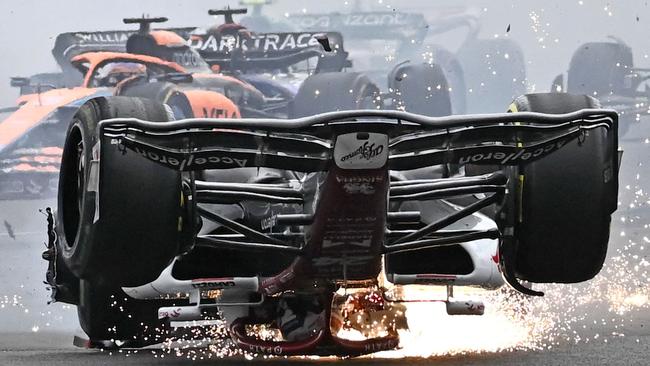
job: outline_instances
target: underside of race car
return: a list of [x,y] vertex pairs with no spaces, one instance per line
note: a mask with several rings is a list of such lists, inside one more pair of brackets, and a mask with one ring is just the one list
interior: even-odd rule
[[505,283],[528,295],[543,295],[522,285],[518,281],[571,283],[589,280],[601,270],[607,248],[610,214],[616,209],[618,185],[617,114],[600,108],[591,97],[560,94],[532,94],[519,97],[508,114],[431,117],[396,111],[366,110],[333,112],[296,119],[189,119],[162,123],[169,110],[149,100],[115,97],[95,100],[82,107],[68,129],[61,170],[56,226],[51,217],[49,250],[43,254],[50,264],[47,276],[55,300],[77,304],[81,326],[93,345],[135,347],[162,341],[172,321],[223,319],[232,342],[249,353],[283,355],[326,354],[348,356],[392,349],[399,345],[399,330],[406,326],[405,312],[391,290],[415,284],[448,287],[447,310],[450,314],[483,314],[482,303],[454,300],[452,286],[475,286],[494,290]]

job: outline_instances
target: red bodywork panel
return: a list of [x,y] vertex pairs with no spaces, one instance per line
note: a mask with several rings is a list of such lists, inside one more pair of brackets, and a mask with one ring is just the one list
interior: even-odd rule
[[311,264],[309,271],[313,277],[339,280],[364,280],[378,277],[381,267],[381,247],[383,243],[386,223],[389,178],[387,169],[361,170],[344,170],[335,166],[329,171],[319,198],[314,220],[309,231],[307,245],[310,249]]

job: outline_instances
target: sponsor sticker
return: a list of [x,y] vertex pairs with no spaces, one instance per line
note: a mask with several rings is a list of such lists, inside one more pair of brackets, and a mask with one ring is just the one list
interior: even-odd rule
[[458,161],[460,165],[471,163],[486,163],[504,165],[512,165],[535,160],[551,153],[563,147],[569,140],[563,140],[553,141],[547,144],[530,148],[522,148],[515,152],[479,152],[473,153],[460,157]]
[[355,241],[338,239],[341,241],[335,241],[328,239],[324,239],[322,243],[322,248],[325,249],[329,248],[345,246],[349,246],[365,248],[370,248],[372,243],[372,238],[368,237],[366,238],[358,239]]
[[222,289],[237,286],[232,278],[216,278],[214,279],[207,279],[193,280],[191,284],[193,288],[200,289]]
[[299,28],[331,28],[335,29],[340,26],[349,27],[389,26],[406,26],[414,23],[409,14],[396,12],[365,12],[363,13],[332,15],[297,15],[289,17],[289,20]]
[[203,61],[200,57],[196,52],[197,51],[192,52],[191,50],[187,50],[183,52],[174,52],[172,55],[172,61],[178,64],[183,66],[196,67],[203,65]]
[[354,194],[371,195],[375,193],[375,187],[370,183],[366,183],[352,182],[343,184],[343,188],[347,194]]
[[288,51],[318,46],[318,42],[315,36],[322,33],[304,32],[301,33],[264,33],[252,34],[248,37],[230,36],[231,35],[219,36],[212,35],[206,36],[195,36],[189,39],[189,43],[190,47],[202,51],[224,53],[228,53],[236,49],[240,49],[245,52],[255,52]]
[[397,347],[399,343],[399,338],[390,338],[385,340],[380,341],[368,342],[364,346],[364,350],[367,352],[374,352],[392,349]]
[[185,157],[171,156],[159,151],[155,151],[147,150],[139,146],[134,146],[133,150],[149,160],[180,170],[204,169],[208,167],[220,167],[227,168],[246,167],[248,160],[246,159],[240,159],[224,155],[217,154],[208,156],[203,155],[197,156],[194,154],[190,154]]
[[323,267],[327,269],[332,269],[333,266],[361,267],[365,266],[375,258],[369,255],[358,255],[360,256],[336,257],[322,257],[314,258],[312,262],[314,267]]
[[457,277],[456,275],[434,274],[417,274],[414,283],[417,284],[439,284],[452,283],[456,281]]
[[257,345],[252,344],[248,345],[245,345],[251,353],[255,353],[256,354],[261,353],[263,354],[282,355],[284,350],[281,346],[275,346]]
[[271,216],[266,217],[261,220],[261,229],[264,230],[272,229],[277,223],[277,215],[275,214],[269,215]]
[[343,22],[344,26],[386,26],[407,25],[408,18],[407,14],[394,12],[396,13],[376,13],[354,14],[350,14],[344,17]]
[[181,314],[183,309],[179,308],[175,308],[177,309],[164,309],[159,310],[158,314],[158,318],[160,319],[171,318],[178,318]]
[[125,44],[130,36],[136,32],[126,31],[115,31],[113,32],[78,32],[73,35],[82,43],[110,44]]
[[100,198],[99,191],[100,169],[100,159],[101,145],[99,141],[92,147],[92,159],[90,163],[89,172],[89,176],[87,186],[87,192],[95,192],[95,210],[93,214],[93,224],[98,222],[100,218]]
[[340,168],[345,169],[377,169],[382,167],[386,164],[388,157],[388,139],[387,135],[379,133],[350,133],[337,136],[334,152],[334,157],[336,165]]
[[381,176],[336,176],[336,178],[337,182],[342,183],[366,183],[370,184],[378,182],[383,182],[385,177]]
[[208,108],[210,107],[202,107],[202,117],[209,118],[237,118],[237,114],[236,110],[232,110],[214,107]]

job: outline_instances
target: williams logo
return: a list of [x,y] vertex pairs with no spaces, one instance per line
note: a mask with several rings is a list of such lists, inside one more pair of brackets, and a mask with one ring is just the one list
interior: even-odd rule
[[341,160],[342,162],[353,158],[358,157],[361,159],[370,160],[375,157],[382,153],[385,147],[382,145],[375,146],[375,144],[370,144],[366,141],[363,145],[359,146],[356,150],[349,154],[342,157]]
[[136,32],[124,31],[122,32],[118,31],[112,32],[83,32],[75,33],[74,36],[82,43],[110,44],[125,44],[130,36]]

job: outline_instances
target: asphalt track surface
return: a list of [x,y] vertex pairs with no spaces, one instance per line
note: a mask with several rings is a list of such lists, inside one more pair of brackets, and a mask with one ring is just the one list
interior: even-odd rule
[[[650,128],[642,124],[650,124],[650,118],[645,118],[631,129],[621,143],[626,150],[621,173],[620,210],[614,215],[607,267],[592,285],[559,289],[547,288],[547,299],[535,300],[546,304],[524,316],[530,333],[523,338],[534,338],[536,342],[503,341],[502,348],[498,343],[503,335],[512,331],[508,323],[482,323],[483,319],[473,318],[467,321],[459,317],[440,323],[440,327],[412,339],[428,358],[396,359],[390,354],[375,358],[358,358],[345,361],[356,365],[377,364],[493,365],[650,365],[650,306],[648,302],[650,283],[647,276],[650,246],[650,198],[645,191],[650,191]],[[334,363],[337,359],[269,359],[238,356],[217,359],[210,347],[156,347],[135,351],[125,350],[114,352],[80,349],[72,345],[73,334],[80,334],[74,307],[57,304],[47,305],[48,293],[43,282],[46,264],[40,257],[45,241],[45,217],[38,213],[38,208],[55,205],[53,200],[0,202],[0,366],[55,365],[202,365],[215,364],[232,365],[262,362],[273,364],[293,364]],[[550,320],[556,321],[551,326],[535,327]],[[467,346],[451,342],[455,336],[461,344],[466,339]],[[449,349],[440,346],[440,342],[449,342]],[[493,338],[497,344],[486,344]],[[435,347],[437,352],[426,352]]]

